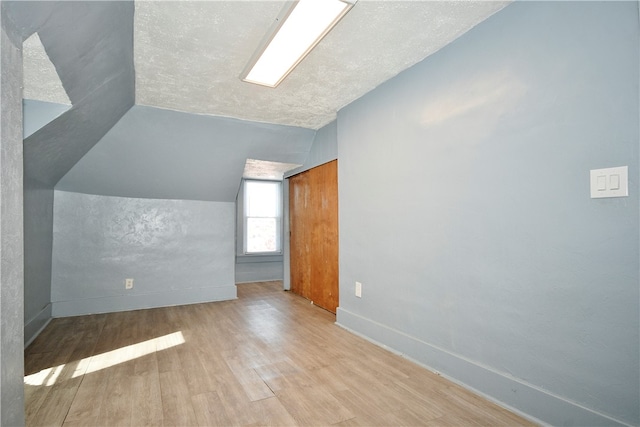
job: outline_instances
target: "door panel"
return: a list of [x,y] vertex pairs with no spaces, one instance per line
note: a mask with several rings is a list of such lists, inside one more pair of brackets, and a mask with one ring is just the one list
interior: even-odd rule
[[290,227],[290,259],[291,291],[297,294],[310,298],[310,288],[311,272],[309,254],[310,243],[307,236],[307,225],[304,220],[309,204],[309,199],[310,195],[308,175],[304,173],[290,178],[289,191]]
[[338,212],[337,161],[333,161],[289,178],[289,187],[290,219],[290,243],[291,291],[310,299],[315,304],[335,313],[339,302],[338,285]]

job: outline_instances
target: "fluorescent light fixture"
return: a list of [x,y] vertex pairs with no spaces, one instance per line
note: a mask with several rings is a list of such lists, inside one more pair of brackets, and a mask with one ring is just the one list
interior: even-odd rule
[[276,20],[274,26],[269,32],[263,43],[252,59],[242,75],[242,80],[248,82],[270,87],[276,87],[338,22],[353,6],[357,0],[301,0],[288,3]]

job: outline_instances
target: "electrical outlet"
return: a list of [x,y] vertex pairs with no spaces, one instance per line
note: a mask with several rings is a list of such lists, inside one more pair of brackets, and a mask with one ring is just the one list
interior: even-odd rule
[[361,298],[362,296],[362,285],[361,283],[356,281],[355,284],[355,296]]
[[132,278],[129,278],[125,279],[125,289],[129,290],[133,288],[134,284],[134,279]]

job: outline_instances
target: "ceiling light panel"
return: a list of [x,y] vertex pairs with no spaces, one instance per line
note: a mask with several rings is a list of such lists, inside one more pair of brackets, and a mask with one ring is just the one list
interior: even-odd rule
[[341,0],[299,0],[284,9],[276,22],[275,32],[271,32],[243,74],[242,80],[248,82],[270,87],[276,87],[351,8],[355,2],[349,2]]

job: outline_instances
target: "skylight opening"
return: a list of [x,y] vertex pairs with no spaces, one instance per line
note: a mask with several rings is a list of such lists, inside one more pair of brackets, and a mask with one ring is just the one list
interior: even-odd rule
[[307,55],[353,6],[356,1],[350,2],[343,0],[299,0],[289,8],[284,10],[276,20],[275,32],[269,34],[266,41],[256,53],[243,74],[242,80],[248,82],[270,87],[276,87]]

